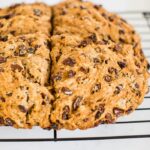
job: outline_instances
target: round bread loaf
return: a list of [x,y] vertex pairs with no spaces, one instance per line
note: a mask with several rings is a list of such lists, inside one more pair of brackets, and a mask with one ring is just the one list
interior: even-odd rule
[[59,129],[63,128],[71,130],[78,129],[85,129],[94,127],[100,124],[115,122],[118,117],[129,114],[133,111],[141,104],[148,89],[148,80],[149,76],[148,69],[149,65],[142,51],[140,36],[133,30],[135,29],[123,19],[117,15],[109,12],[101,6],[95,5],[89,2],[83,2],[79,0],[68,0],[64,2],[51,7],[44,4],[37,3],[33,4],[23,4],[17,5],[4,9],[0,9],[0,125],[11,126],[18,128],[31,128],[34,126],[38,126],[49,129]]

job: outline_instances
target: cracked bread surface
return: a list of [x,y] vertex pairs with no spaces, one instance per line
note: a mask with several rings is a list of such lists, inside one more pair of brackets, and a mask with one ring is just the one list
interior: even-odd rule
[[22,4],[14,5],[14,6],[3,9],[0,12],[0,35],[6,36],[8,34],[17,35],[33,33],[38,32],[49,35],[51,30],[51,22],[50,24],[51,16],[51,7],[41,3],[36,3],[34,4]]
[[32,34],[22,35],[15,37],[8,37],[8,42],[0,42],[0,81],[1,85],[0,90],[0,112],[1,124],[8,126],[13,126],[19,128],[30,128],[37,125],[43,128],[50,128],[51,126],[50,120],[51,104],[53,100],[53,96],[50,92],[51,88],[48,84],[48,82],[50,71],[50,52],[48,48],[48,43],[49,39],[46,35],[40,34]]
[[125,21],[116,15],[108,12],[100,6],[96,6],[88,2],[74,1],[71,0],[57,5],[54,9],[54,27],[52,39],[52,49],[51,54],[53,62],[52,71],[52,78],[55,90],[55,101],[53,105],[54,109],[51,115],[51,120],[56,123],[56,125],[59,129],[63,128],[68,129],[85,129],[105,123],[113,123],[119,117],[123,115],[128,114],[137,108],[141,103],[148,88],[147,83],[148,76],[147,67],[147,62],[141,50],[140,39],[139,35],[134,31],[132,26],[128,25]]
[[51,109],[52,108],[51,104],[53,100],[53,96],[50,92],[51,88],[48,84],[48,82],[50,71],[50,56],[48,46],[48,42],[49,38],[45,35],[38,33],[40,34],[32,34],[22,35],[15,37],[8,37],[8,42],[0,42],[0,81],[1,85],[0,90],[0,112],[1,124],[12,126],[19,128],[30,128],[33,126],[39,125],[43,128],[50,128],[51,124],[49,120]]
[[49,85],[50,67],[51,63],[49,46],[50,44],[50,34],[51,26],[50,22],[51,16],[51,8],[43,4],[34,4],[30,5],[24,4],[17,5],[2,10],[3,12],[0,11],[0,69],[0,80],[1,84],[0,91],[0,125],[11,126],[18,128],[31,128],[34,126],[38,126],[49,129],[51,129],[50,114],[52,107],[52,101],[55,99],[51,93],[51,86]]
[[17,128],[31,128],[34,126],[38,126],[49,129],[60,129],[64,128],[69,130],[90,128],[105,123],[114,123],[118,117],[128,114],[135,110],[141,103],[148,89],[148,85],[147,81],[149,76],[147,69],[148,63],[142,51],[140,37],[126,21],[117,15],[109,12],[101,6],[95,5],[89,2],[83,2],[79,0],[68,0],[51,7],[41,3],[29,4],[20,4],[0,10],[0,80],[1,84],[0,91],[0,125],[13,126]]

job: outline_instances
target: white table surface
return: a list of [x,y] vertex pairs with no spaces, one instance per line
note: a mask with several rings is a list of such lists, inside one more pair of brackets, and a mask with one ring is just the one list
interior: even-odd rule
[[[66,149],[73,150],[121,150],[150,150],[150,138],[146,138],[148,139],[132,139],[116,140],[112,140],[92,141],[83,141],[63,142],[36,142],[32,143],[30,142],[22,143],[24,142],[6,143],[0,143],[0,150],[68,150]],[[93,2],[102,4],[108,9],[114,11],[134,10],[149,10],[150,12],[150,0],[93,0]],[[0,0],[0,7],[4,7],[17,2],[17,3],[24,2],[34,2],[34,0]],[[53,4],[58,2],[61,0],[43,0],[43,1],[48,3],[49,4]],[[6,134],[4,133],[6,132],[1,132],[0,134]],[[8,134],[7,137],[9,137],[9,133],[5,133]]]

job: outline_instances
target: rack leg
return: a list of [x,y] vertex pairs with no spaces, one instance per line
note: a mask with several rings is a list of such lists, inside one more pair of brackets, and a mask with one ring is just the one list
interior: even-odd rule
[[57,141],[57,132],[58,131],[54,130],[54,141]]

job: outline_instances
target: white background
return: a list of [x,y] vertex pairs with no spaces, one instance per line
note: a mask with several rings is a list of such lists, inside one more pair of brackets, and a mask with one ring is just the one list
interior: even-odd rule
[[[0,150],[48,150],[68,150],[66,149],[73,150],[121,150],[150,150],[150,138],[148,139],[140,139],[120,140],[112,140],[92,141],[84,141],[64,142],[42,142],[28,143],[30,142],[24,143],[19,142],[15,143],[0,143]],[[108,9],[114,11],[134,10],[149,10],[150,12],[150,0],[93,0],[93,2],[102,4]],[[18,3],[23,2],[23,0],[0,0],[0,7],[4,7],[17,2]],[[43,0],[49,4],[53,4],[58,2],[61,0]],[[32,2],[35,0],[24,0],[24,2]],[[7,134],[9,134],[8,131]]]
[[[95,3],[102,4],[108,9],[111,10],[115,11],[120,10],[150,10],[150,0],[89,0]],[[0,0],[0,6],[3,6],[4,7],[14,3],[27,2],[27,3],[36,1],[41,2],[41,1],[45,2],[49,4],[55,4],[63,0]]]

